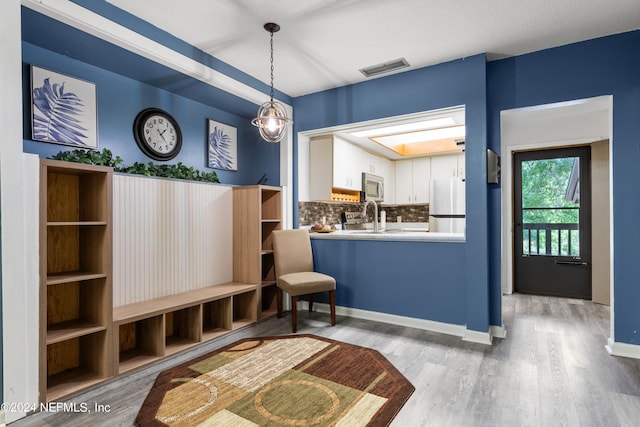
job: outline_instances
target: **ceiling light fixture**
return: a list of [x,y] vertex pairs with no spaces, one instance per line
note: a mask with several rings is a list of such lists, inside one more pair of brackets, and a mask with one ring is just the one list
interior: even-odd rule
[[270,70],[271,74],[270,95],[270,101],[263,103],[258,110],[257,117],[253,119],[251,123],[259,128],[260,134],[265,141],[275,143],[280,142],[286,133],[287,126],[290,122],[285,109],[284,105],[274,100],[274,86],[273,82],[274,78],[273,51],[273,33],[280,31],[280,25],[273,23],[266,23],[263,28],[270,33]]
[[381,136],[389,134],[395,134],[436,128],[452,126],[456,124],[455,120],[451,117],[444,117],[446,118],[441,118],[390,126],[364,130],[361,131],[351,132],[351,135],[358,137]]

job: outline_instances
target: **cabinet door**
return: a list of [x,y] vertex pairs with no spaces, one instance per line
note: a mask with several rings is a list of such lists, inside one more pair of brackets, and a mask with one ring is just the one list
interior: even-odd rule
[[431,158],[431,178],[449,178],[457,176],[458,170],[458,163],[457,154],[449,155],[435,156]]
[[431,174],[431,159],[427,157],[428,158],[413,159],[413,166],[412,180],[413,190],[413,203],[428,203],[429,201],[430,178]]
[[331,138],[319,138],[310,140],[309,149],[309,200],[329,200],[331,197],[331,189],[334,183],[333,150],[333,142]]
[[377,174],[383,177],[385,186],[384,191],[384,203],[395,203],[395,175],[394,164],[391,160],[379,157],[379,166]]
[[403,204],[412,203],[413,197],[413,160],[400,160],[395,162],[395,202],[398,204]]
[[464,180],[465,178],[465,171],[466,167],[465,160],[465,153],[463,152],[458,154],[457,155],[457,177],[458,177]]
[[339,188],[351,190],[358,190],[362,184],[354,178],[356,166],[354,166],[354,157],[355,151],[353,146],[347,142],[337,138],[334,138],[333,145],[333,186]]

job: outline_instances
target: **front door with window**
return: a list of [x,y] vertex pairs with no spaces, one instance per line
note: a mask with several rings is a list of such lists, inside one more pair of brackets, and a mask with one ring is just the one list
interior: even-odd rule
[[514,286],[516,292],[591,299],[591,196],[590,173],[590,147],[579,147],[514,153]]

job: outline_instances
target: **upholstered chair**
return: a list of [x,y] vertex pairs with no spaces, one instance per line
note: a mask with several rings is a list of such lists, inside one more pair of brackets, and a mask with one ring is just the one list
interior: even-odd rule
[[294,334],[297,330],[297,296],[309,295],[309,309],[311,313],[313,306],[313,294],[321,292],[329,292],[331,319],[331,325],[334,326],[336,322],[335,305],[335,298],[336,280],[331,276],[314,271],[311,243],[308,230],[295,229],[293,230],[277,230],[273,232],[273,243],[275,266],[275,271],[277,283],[277,314],[278,318],[282,317],[282,305],[283,291],[289,294],[291,299],[292,321],[292,330]]

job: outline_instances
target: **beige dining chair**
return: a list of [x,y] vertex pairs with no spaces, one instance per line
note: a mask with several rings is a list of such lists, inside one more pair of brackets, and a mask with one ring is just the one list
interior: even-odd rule
[[283,291],[289,293],[291,300],[292,322],[292,330],[294,334],[297,330],[297,296],[309,295],[309,313],[313,307],[313,294],[321,292],[329,292],[331,319],[331,326],[336,325],[335,302],[335,296],[336,282],[334,278],[328,275],[314,271],[312,249],[308,230],[295,229],[291,230],[274,230],[273,235],[273,243],[277,292],[277,318],[282,317],[282,307]]

